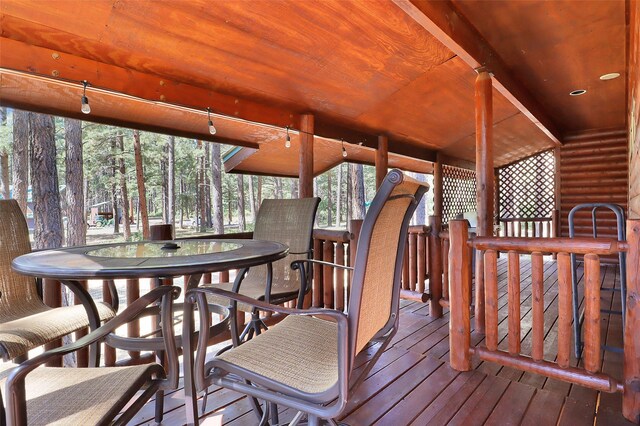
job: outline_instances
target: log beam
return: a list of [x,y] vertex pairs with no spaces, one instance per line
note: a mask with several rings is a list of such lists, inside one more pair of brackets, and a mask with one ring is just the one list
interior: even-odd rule
[[314,116],[310,114],[302,114],[300,122],[300,141],[299,164],[299,197],[304,198],[313,197],[313,163],[314,159],[313,154],[314,128]]
[[561,145],[561,134],[556,124],[542,106],[532,95],[528,89],[518,81],[509,70],[498,54],[472,24],[456,10],[454,5],[449,1],[407,0],[393,0],[395,4],[458,56],[474,69],[482,66],[489,70],[495,76],[495,88],[538,127],[557,145]]
[[627,239],[629,247],[627,255],[627,294],[626,315],[624,335],[624,377],[623,404],[622,409],[624,417],[633,422],[640,423],[640,335],[638,331],[640,327],[640,219],[627,220]]
[[387,173],[388,167],[388,137],[384,135],[380,135],[378,138],[378,144],[376,152],[375,162],[376,178],[376,189],[380,187]]
[[[494,211],[494,178],[493,155],[493,113],[492,90],[492,76],[485,70],[480,70],[476,79],[475,88],[476,149],[476,177],[477,199],[477,236],[493,236]],[[476,258],[475,289],[475,329],[480,333],[484,333],[485,323],[484,273],[483,268],[484,259],[481,253],[477,253]]]

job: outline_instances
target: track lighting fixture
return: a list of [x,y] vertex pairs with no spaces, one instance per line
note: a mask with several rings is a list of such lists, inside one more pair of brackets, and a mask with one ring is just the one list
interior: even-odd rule
[[91,110],[91,108],[89,104],[89,101],[86,95],[86,89],[89,84],[86,80],[82,80],[83,88],[83,94],[81,98],[81,112],[85,114],[90,114]]
[[215,135],[217,130],[216,129],[211,119],[211,110],[208,106],[206,109],[208,114],[208,124],[209,132],[211,135]]
[[289,133],[289,126],[286,126],[286,133],[285,146],[286,148],[290,148],[291,146],[291,139]]

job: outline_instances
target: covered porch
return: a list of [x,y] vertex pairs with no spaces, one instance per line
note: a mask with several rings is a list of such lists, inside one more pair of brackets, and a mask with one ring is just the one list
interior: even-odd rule
[[[638,326],[640,322],[640,144],[639,3],[635,1],[569,2],[499,2],[398,0],[369,2],[221,2],[214,7],[198,2],[163,3],[105,0],[88,7],[72,2],[34,4],[6,0],[1,9],[0,102],[5,106],[237,146],[223,158],[226,172],[299,178],[299,198],[314,196],[314,179],[343,162],[375,166],[377,188],[390,168],[433,175],[433,214],[407,231],[402,278],[400,328],[391,345],[353,396],[341,419],[350,424],[623,424],[640,421]],[[345,229],[314,229],[313,259],[352,266],[361,225],[358,217]],[[314,268],[313,285],[304,306],[344,311],[350,296],[350,277],[326,266]],[[211,389],[202,424],[256,424],[245,397],[224,389]],[[570,272],[566,262],[571,252],[580,256],[578,301],[586,310],[585,355],[577,360],[572,349]],[[598,216],[597,226],[588,208],[570,221],[569,212],[579,204],[614,203],[624,210],[626,238],[618,238],[620,227],[612,213]],[[165,424],[184,424],[184,391],[166,395]],[[621,317],[607,311],[621,311],[620,288],[617,255],[626,254],[627,307],[625,328]],[[45,287],[45,301],[54,306],[60,303],[59,285],[50,281]],[[153,401],[140,411],[133,424],[153,423]],[[204,276],[202,283],[227,282],[234,271]],[[128,303],[140,296],[139,284],[131,280]],[[116,365],[116,351],[105,348],[105,364]],[[80,99],[89,97],[91,114],[81,114]],[[280,420],[292,419],[294,411],[280,406]],[[133,353],[133,363],[152,359],[150,354]],[[226,333],[211,343],[228,340]],[[105,284],[103,299],[111,297]],[[282,318],[266,318],[271,325]],[[619,351],[601,350],[601,344]]]

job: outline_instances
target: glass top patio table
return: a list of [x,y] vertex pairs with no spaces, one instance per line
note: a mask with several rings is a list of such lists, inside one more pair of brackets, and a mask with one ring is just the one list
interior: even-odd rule
[[96,278],[161,278],[197,274],[249,267],[275,261],[285,257],[289,251],[287,245],[272,241],[239,239],[200,239],[196,240],[150,241],[75,247],[39,251],[20,256],[12,262],[13,269],[22,274],[46,278],[78,280]]

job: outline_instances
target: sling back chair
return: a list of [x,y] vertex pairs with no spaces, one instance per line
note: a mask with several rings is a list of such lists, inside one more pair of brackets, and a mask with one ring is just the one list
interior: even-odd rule
[[[267,424],[267,418],[277,423],[277,414],[273,408],[276,403],[300,411],[293,420],[296,424],[305,412],[310,425],[316,425],[324,418],[330,423],[343,412],[350,393],[356,388],[385,349],[396,331],[398,322],[400,283],[405,243],[409,221],[428,186],[422,183],[406,177],[399,170],[392,170],[385,178],[376,195],[364,220],[358,243],[347,313],[328,309],[288,309],[215,288],[202,287],[190,290],[185,297],[198,306],[200,318],[206,318],[206,295],[214,294],[226,297],[233,301],[230,307],[232,317],[237,303],[250,304],[261,310],[289,314],[286,318],[263,333],[205,362],[206,340],[199,338],[194,363],[194,388],[199,391],[213,384],[247,394],[254,408],[261,417],[261,424]],[[375,343],[376,353],[357,377],[352,377],[354,359],[359,352],[371,343]],[[266,400],[263,411],[255,399]],[[299,268],[302,263],[316,262],[311,260],[296,261]]]
[[[240,274],[234,283],[222,283],[212,285],[217,288],[238,293],[253,299],[265,301],[270,304],[280,304],[297,299],[298,308],[302,307],[305,294],[310,290],[309,274],[305,274],[305,280],[301,282],[301,275],[289,267],[293,261],[311,259],[312,245],[312,236],[316,213],[320,201],[319,197],[296,199],[264,199],[257,214],[253,239],[274,241],[286,244],[289,248],[288,256],[269,265],[262,265],[250,268],[247,272]],[[252,319],[239,338],[251,338],[254,333],[258,334],[266,327],[259,318],[258,311],[250,304],[238,303],[238,310],[252,313]],[[226,298],[210,295],[209,302],[226,306],[230,302]],[[235,322],[235,315],[231,320]]]
[[2,422],[11,426],[55,424],[64,425],[116,424],[124,426],[158,389],[177,389],[179,376],[179,364],[173,327],[166,327],[162,335],[168,360],[166,369],[155,363],[122,367],[82,368],[40,367],[46,362],[76,351],[93,343],[102,341],[113,330],[135,319],[149,305],[161,299],[161,315],[163,324],[171,324],[173,299],[179,295],[180,287],[163,286],[154,289],[133,302],[117,316],[104,325],[73,343],[46,352],[19,365],[6,363],[0,365],[0,382],[5,395]]
[[[10,265],[13,259],[31,251],[27,224],[16,200],[0,200],[0,354],[5,361],[16,358],[25,360],[29,350],[60,338],[68,334],[90,326],[88,313],[82,305],[54,308],[45,305],[39,295],[36,280],[13,271]],[[114,318],[117,307],[102,303],[96,303],[99,319],[94,322],[94,329],[102,322]],[[76,293],[81,292],[80,297],[90,297],[86,290],[70,287]],[[112,294],[116,289],[111,282]]]

